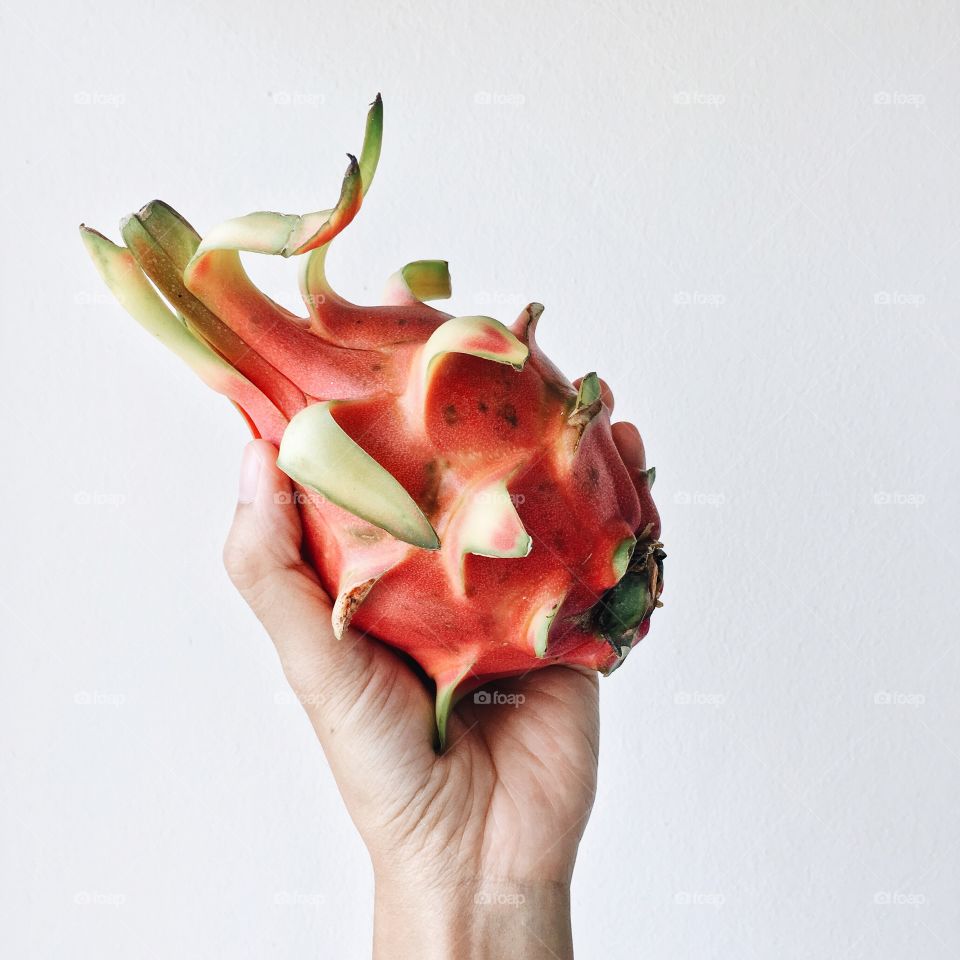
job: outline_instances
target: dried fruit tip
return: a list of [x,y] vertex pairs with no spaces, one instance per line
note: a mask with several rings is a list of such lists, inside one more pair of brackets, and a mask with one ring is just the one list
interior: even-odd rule
[[648,619],[654,609],[662,605],[659,599],[663,585],[663,561],[666,556],[661,541],[650,541],[635,548],[626,572],[618,583],[607,592],[593,609],[595,628],[611,646],[619,657],[623,658],[630,649],[641,624]]

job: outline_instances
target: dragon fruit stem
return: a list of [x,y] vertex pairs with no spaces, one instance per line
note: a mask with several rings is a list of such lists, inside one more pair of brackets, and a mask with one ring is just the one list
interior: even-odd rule
[[121,233],[141,267],[167,299],[181,313],[192,330],[252,382],[289,418],[306,404],[305,396],[299,388],[271,365],[192,294],[183,283],[183,257],[190,246],[192,229],[167,205],[150,203],[138,213],[125,218],[121,225]]

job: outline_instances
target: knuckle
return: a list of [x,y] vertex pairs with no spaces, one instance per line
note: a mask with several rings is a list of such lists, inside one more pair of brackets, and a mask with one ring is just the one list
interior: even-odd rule
[[262,585],[269,577],[272,571],[266,552],[241,531],[234,527],[225,541],[222,552],[222,562],[231,582],[251,604],[262,591]]
[[329,684],[321,664],[312,658],[302,656],[281,655],[281,663],[284,674],[292,690],[303,703],[309,703],[316,706],[327,706],[331,698]]

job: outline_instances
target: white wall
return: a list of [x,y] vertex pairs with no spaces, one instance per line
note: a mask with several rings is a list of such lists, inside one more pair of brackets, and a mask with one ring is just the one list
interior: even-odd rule
[[[3,853],[0,860],[3,953],[14,958],[364,956],[370,935],[370,869],[304,718],[288,696],[269,643],[226,580],[219,561],[245,429],[236,417],[107,298],[75,235],[81,220],[117,235],[118,218],[159,195],[201,228],[256,208],[306,212],[334,201],[348,150],[359,148],[365,104],[381,89],[386,103],[385,152],[368,205],[337,247],[331,274],[349,297],[373,299],[386,275],[411,258],[448,257],[455,277],[452,310],[513,318],[530,298],[544,301],[543,344],[570,375],[596,368],[615,386],[620,414],[639,423],[653,461],[668,553],[666,605],[626,668],[604,683],[601,788],[576,875],[574,921],[581,958],[954,958],[960,950],[958,789],[960,785],[957,619],[957,263],[960,258],[960,14],[953,3],[555,3],[166,3],[60,2],[5,7],[2,303],[4,548],[0,560]],[[281,300],[296,302],[295,265],[266,262],[255,272]]]

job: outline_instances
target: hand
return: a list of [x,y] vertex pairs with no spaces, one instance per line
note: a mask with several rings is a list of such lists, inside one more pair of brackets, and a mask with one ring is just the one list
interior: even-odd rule
[[[376,879],[375,958],[570,957],[569,885],[578,846],[595,794],[598,747],[598,682],[596,674],[562,666],[547,667],[518,680],[498,682],[498,691],[523,695],[521,704],[479,705],[469,696],[453,710],[448,728],[449,748],[440,756],[433,749],[434,707],[431,693],[393,650],[351,630],[338,642],[331,631],[331,602],[301,555],[301,523],[288,478],[275,467],[276,449],[261,439],[245,448],[237,513],[224,550],[224,562],[233,582],[271,635],[286,675],[314,727],[350,813],[370,853]],[[638,462],[643,453],[636,430],[630,424],[617,424],[613,433],[623,456]]]

